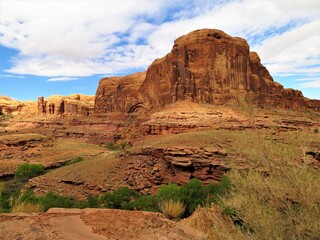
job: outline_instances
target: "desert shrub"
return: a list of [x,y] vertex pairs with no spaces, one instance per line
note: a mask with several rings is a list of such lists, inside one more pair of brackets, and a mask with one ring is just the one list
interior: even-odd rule
[[135,210],[146,211],[157,212],[158,210],[157,206],[157,202],[156,198],[151,195],[143,195],[139,197],[138,197],[136,201],[133,203],[133,207]]
[[159,208],[161,211],[167,218],[172,219],[176,219],[180,218],[185,211],[186,208],[184,204],[180,201],[170,199],[168,200],[163,200],[158,203]]
[[5,183],[0,193],[0,212],[10,212],[10,211],[12,204],[12,200],[16,198],[19,194],[23,184],[19,181],[14,181],[6,183]]
[[173,183],[169,183],[166,185],[164,185],[160,187],[156,195],[156,198],[158,202],[160,202],[164,200],[173,200],[182,202],[186,202],[187,192],[186,188],[183,187]]
[[110,141],[111,142],[107,142],[105,146],[106,148],[112,151],[118,150],[118,149],[117,145]]
[[106,192],[101,198],[101,202],[105,207],[109,208],[118,209],[133,210],[133,203],[138,197],[139,196],[137,192],[127,187],[118,187],[114,192],[110,193],[111,192]]
[[314,134],[318,134],[319,132],[318,128],[315,128],[313,131]]
[[113,142],[110,141],[106,143],[105,147],[110,150],[113,151],[120,151],[125,150],[128,146],[129,145],[128,142],[125,141],[118,144],[113,143]]
[[14,174],[15,175],[15,179],[23,181],[25,181],[31,178],[44,174],[45,170],[45,167],[41,164],[20,164]]
[[69,165],[74,164],[80,162],[84,160],[82,157],[78,156],[79,157],[76,157],[68,162],[67,163],[66,165]]
[[94,196],[90,195],[86,200],[83,207],[90,208],[99,208],[100,206],[100,197],[98,195]]
[[186,195],[185,200],[186,208],[189,214],[193,213],[195,209],[199,206],[203,206],[205,204],[206,198],[208,195],[208,193],[205,188],[201,186],[201,181],[197,179],[193,179],[187,183],[184,187],[186,190]]
[[43,205],[44,206],[44,210],[46,211],[50,208],[57,207],[63,208],[67,208],[78,207],[78,206],[75,200],[69,197],[61,196],[56,194],[52,192],[48,192],[45,196],[41,197],[38,198],[39,203]]
[[198,206],[208,206],[212,202],[216,201],[219,197],[226,193],[230,187],[230,182],[229,178],[224,176],[221,180],[220,184],[210,184],[207,186],[203,187],[200,180],[196,179],[193,179],[184,186],[179,186],[173,183],[170,183],[166,185],[161,186],[158,191],[156,195],[157,202],[161,202],[164,200],[171,200],[178,201],[182,203],[186,206],[186,210],[184,214],[184,218],[192,214]]
[[0,197],[0,212],[9,212],[10,210],[10,198],[12,194],[8,188],[6,187],[5,187],[1,190]]

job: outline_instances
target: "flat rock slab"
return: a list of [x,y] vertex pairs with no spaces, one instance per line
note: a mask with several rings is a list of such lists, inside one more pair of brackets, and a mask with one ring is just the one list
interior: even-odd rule
[[182,226],[176,222],[167,220],[162,214],[158,213],[135,211],[130,211],[107,209],[52,209],[45,213],[31,214],[0,214],[0,239],[5,240],[76,240],[101,240],[105,239],[118,240],[129,240],[137,239],[141,240],[154,239],[168,240],[197,239],[206,235],[196,230],[190,231],[189,226]]

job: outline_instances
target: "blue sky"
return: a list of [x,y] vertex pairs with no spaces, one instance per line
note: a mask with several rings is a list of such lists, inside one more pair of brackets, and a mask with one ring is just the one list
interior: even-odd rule
[[222,30],[228,34],[246,38],[252,51],[258,52],[263,64],[267,67],[274,79],[287,88],[299,89],[309,98],[320,99],[320,1],[314,0],[205,0],[74,0],[0,0],[0,94],[21,100],[34,100],[39,96],[47,97],[54,94],[65,95],[76,93],[94,95],[100,79],[105,76],[122,75],[145,70],[155,59],[163,56],[170,51],[176,38],[193,30],[204,28],[214,28]]

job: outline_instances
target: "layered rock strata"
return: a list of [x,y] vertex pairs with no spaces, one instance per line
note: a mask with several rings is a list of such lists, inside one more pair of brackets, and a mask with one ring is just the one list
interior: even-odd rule
[[175,146],[168,148],[159,148],[145,147],[134,153],[131,153],[127,156],[125,156],[118,167],[122,169],[122,174],[120,175],[114,176],[114,181],[120,185],[129,186],[134,189],[143,193],[150,193],[154,194],[161,185],[171,182],[183,185],[189,182],[193,178],[197,178],[204,184],[208,184],[213,182],[218,183],[223,175],[229,168],[226,162],[227,153],[223,149],[217,148],[202,148],[182,146]]
[[284,89],[282,85],[274,81],[267,69],[263,66],[257,53],[250,51],[248,43],[244,39],[230,36],[220,30],[208,29],[194,31],[175,40],[172,51],[160,59],[156,59],[150,66],[145,73],[139,73],[119,78],[105,78],[100,81],[95,98],[95,111],[99,113],[108,112],[132,112],[164,106],[177,101],[186,100],[202,103],[217,104],[224,104],[250,93],[253,95],[253,99],[257,104],[295,109],[308,108],[320,110],[320,101],[311,101],[303,97],[301,91],[290,89]]

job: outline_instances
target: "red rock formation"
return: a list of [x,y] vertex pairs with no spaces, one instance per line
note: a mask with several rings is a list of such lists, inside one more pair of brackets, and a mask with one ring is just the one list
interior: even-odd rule
[[0,96],[0,111],[5,114],[28,114],[26,115],[34,114],[54,115],[61,114],[78,114],[88,116],[93,112],[94,106],[94,96],[88,96],[80,94],[75,94],[68,96],[51,96],[45,99],[43,96],[38,97],[37,102],[33,101],[21,101],[13,100],[8,97],[4,97]]
[[22,102],[15,100],[14,100],[9,97],[0,96],[0,112],[4,114],[11,114],[17,112],[23,112],[23,108],[27,108],[29,111],[31,106],[35,103],[31,101],[26,101]]
[[224,172],[229,169],[225,163],[227,154],[223,149],[218,148],[203,148],[179,146],[168,148],[153,148],[149,147],[143,148],[136,152],[124,157],[117,167],[122,170],[122,174],[116,173],[114,177],[114,181],[121,185],[128,186],[144,193],[155,193],[158,188],[163,184],[166,184],[172,182],[183,185],[189,182],[193,178],[200,179],[203,184],[208,184],[214,182],[219,182]]
[[142,99],[141,93],[139,89],[142,83],[145,79],[145,72],[141,73],[137,73],[123,77],[115,77],[105,78],[100,81],[99,86],[96,93],[95,100],[95,111],[100,113],[107,112],[132,112],[144,106],[140,103],[140,99]]
[[37,101],[38,110],[38,114],[47,114],[51,115],[58,114],[78,114],[87,116],[91,114],[93,111],[93,101],[94,97],[93,96],[89,96],[77,94],[74,94],[67,97],[63,96],[51,96],[45,99],[42,97],[38,97],[38,103]]
[[161,107],[179,100],[191,100],[195,102],[215,104],[224,104],[248,92],[252,93],[257,103],[294,109],[307,108],[319,109],[320,101],[312,102],[306,101],[300,91],[289,89],[284,89],[282,85],[274,81],[268,71],[261,63],[257,53],[249,51],[249,47],[245,39],[230,36],[220,30],[208,29],[194,31],[175,40],[172,51],[163,58],[155,60],[145,73],[140,73],[120,78],[105,78],[100,81],[95,100],[95,112],[111,112],[115,111],[126,112],[133,112],[140,107],[147,108]]

